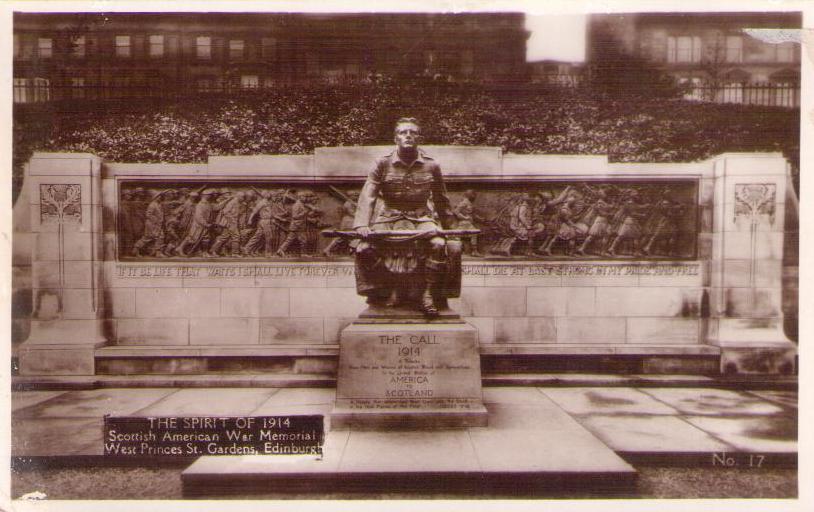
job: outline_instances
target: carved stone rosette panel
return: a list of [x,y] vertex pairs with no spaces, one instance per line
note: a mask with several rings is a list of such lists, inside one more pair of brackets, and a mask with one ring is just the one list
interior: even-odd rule
[[734,213],[736,222],[739,217],[745,217],[754,222],[757,222],[761,216],[768,216],[772,224],[774,221],[776,202],[776,185],[772,183],[753,183],[749,184],[735,184],[735,208]]
[[[647,181],[602,181],[482,183],[448,183],[454,225],[448,227],[481,229],[482,234],[464,241],[466,257],[496,259],[695,259],[698,226],[697,183],[692,181],[651,182]],[[352,257],[352,247],[341,239],[323,239],[318,233],[327,228],[352,229],[356,202],[362,183],[313,184],[303,185],[269,182],[169,182],[130,180],[120,182],[117,214],[118,254],[121,260],[173,259],[177,260],[248,259],[312,260]]]
[[82,212],[81,209],[81,188],[79,184],[40,184],[40,214],[41,222],[46,223],[52,222],[59,223],[81,223]]

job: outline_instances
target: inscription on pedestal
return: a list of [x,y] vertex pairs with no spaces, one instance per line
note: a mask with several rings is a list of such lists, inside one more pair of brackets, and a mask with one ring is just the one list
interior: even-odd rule
[[408,414],[425,412],[442,416],[446,413],[483,413],[479,352],[477,344],[477,331],[469,324],[423,325],[419,326],[403,324],[377,325],[365,325],[355,324],[342,331],[336,405],[346,415],[397,412]]

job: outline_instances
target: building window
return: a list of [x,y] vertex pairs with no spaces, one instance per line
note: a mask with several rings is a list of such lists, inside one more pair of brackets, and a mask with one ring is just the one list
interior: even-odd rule
[[667,37],[668,46],[667,63],[699,63],[701,60],[701,38],[697,36],[681,36],[677,37]]
[[51,58],[53,55],[53,40],[50,38],[38,38],[38,54],[39,58]]
[[153,58],[160,58],[164,56],[164,35],[149,35],[149,56]]
[[43,78],[34,78],[33,85],[34,83],[33,98],[33,102],[45,102],[50,101],[50,80]]
[[20,37],[19,34],[14,34],[13,37],[13,57],[14,59],[18,59],[20,57],[21,49]]
[[210,77],[205,77],[197,79],[196,83],[197,91],[200,93],[210,93],[219,92],[223,88],[223,84],[218,80],[214,78]]
[[205,36],[200,36],[196,38],[196,54],[197,58],[202,59],[211,59],[211,37]]
[[131,40],[130,36],[124,35],[115,36],[115,53],[117,57],[129,58],[131,55]]
[[776,58],[777,62],[788,63],[794,62],[794,43],[781,43],[776,46]]
[[229,56],[230,60],[236,60],[243,59],[244,55],[244,40],[229,40]]
[[729,63],[740,63],[743,59],[743,39],[739,36],[726,36],[726,48],[725,61]]
[[261,43],[261,47],[262,57],[265,59],[276,59],[277,46],[277,42],[275,38],[262,38]]
[[78,36],[71,39],[71,56],[77,58],[84,58],[86,55],[86,41],[85,36]]
[[256,75],[241,75],[241,88],[246,89],[254,89],[259,88],[259,77]]
[[28,79],[24,78],[13,78],[13,99],[14,103],[28,103],[27,99]]
[[75,77],[70,79],[71,93],[71,97],[75,99],[81,99],[85,98],[85,79],[82,77]]

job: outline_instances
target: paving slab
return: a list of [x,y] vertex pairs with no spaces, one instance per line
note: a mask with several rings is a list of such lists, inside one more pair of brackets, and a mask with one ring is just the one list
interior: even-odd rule
[[734,446],[738,450],[747,452],[766,453],[794,453],[798,451],[797,434],[797,417],[767,416],[743,418],[690,416],[686,418],[687,421],[699,428]]
[[485,404],[495,403],[508,404],[545,404],[549,402],[535,387],[493,387],[483,389],[483,400]]
[[733,447],[722,442],[700,429],[679,418],[670,416],[648,416],[590,415],[580,418],[580,423],[611,448],[619,452],[648,453],[662,452],[689,453],[724,451]]
[[269,402],[265,402],[256,409],[249,413],[250,416],[256,416],[309,415],[323,415],[328,417],[332,408],[332,404],[299,404],[289,405]]
[[540,388],[541,392],[550,398],[558,405],[569,413],[578,415],[593,414],[632,414],[655,415],[673,415],[678,414],[676,410],[633,388],[562,388],[550,389]]
[[549,471],[556,467],[559,471],[583,471],[594,470],[601,471],[601,467],[613,467],[618,461],[617,456],[603,443],[552,402],[541,406],[533,406],[517,404],[489,404],[489,428],[471,428],[470,433],[481,467],[496,471]]
[[115,416],[127,415],[146,407],[174,393],[172,388],[134,388],[132,389],[102,389],[66,392],[48,400],[21,410],[15,413],[16,418],[86,418],[101,417],[107,414]]
[[269,398],[264,404],[304,405],[327,404],[333,404],[336,396],[336,391],[332,388],[287,388],[280,389]]
[[275,389],[227,388],[197,388],[178,390],[160,401],[134,412],[132,416],[224,416],[245,416],[255,410],[273,394],[279,390]]
[[20,391],[11,393],[11,406],[12,412],[15,412],[30,406],[49,400],[66,392],[67,391]]
[[549,401],[546,406],[523,404],[486,404],[489,415],[488,428],[491,431],[501,432],[512,436],[514,431],[531,431],[537,433],[553,432],[574,427],[581,428],[577,422],[553,403]]
[[768,390],[766,391],[749,391],[749,393],[766,400],[788,407],[798,409],[798,393],[790,391],[778,391]]
[[101,417],[92,419],[68,418],[25,419],[13,420],[11,429],[12,449],[12,456],[60,456],[82,454],[83,447],[97,443],[101,448],[103,435],[103,421]]
[[348,473],[456,472],[475,471],[481,469],[467,429],[455,429],[440,431],[411,431],[399,432],[377,431],[352,431],[340,463],[339,470]]
[[648,388],[641,391],[655,398],[668,404],[684,414],[695,415],[759,415],[783,413],[783,409],[747,392],[704,388]]

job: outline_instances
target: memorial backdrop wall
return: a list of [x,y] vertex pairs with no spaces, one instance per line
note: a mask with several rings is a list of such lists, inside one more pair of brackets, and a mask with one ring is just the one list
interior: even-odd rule
[[[781,301],[788,163],[778,154],[726,154],[704,162],[681,164],[609,164],[603,156],[503,155],[498,148],[426,147],[442,165],[459,226],[475,225],[484,232],[466,245],[462,296],[450,304],[478,329],[482,353],[575,354],[586,351],[694,355],[721,354],[721,371],[793,371],[795,348],[784,336]],[[30,338],[19,350],[23,373],[92,373],[101,369],[100,351],[128,347],[193,355],[196,347],[211,354],[247,347],[298,347],[301,354],[333,354],[340,333],[364,308],[363,298],[356,295],[351,249],[318,236],[321,228],[348,228],[357,192],[375,158],[391,150],[386,147],[319,148],[313,156],[211,157],[207,164],[115,164],[80,154],[36,154],[27,168],[33,308]]]

